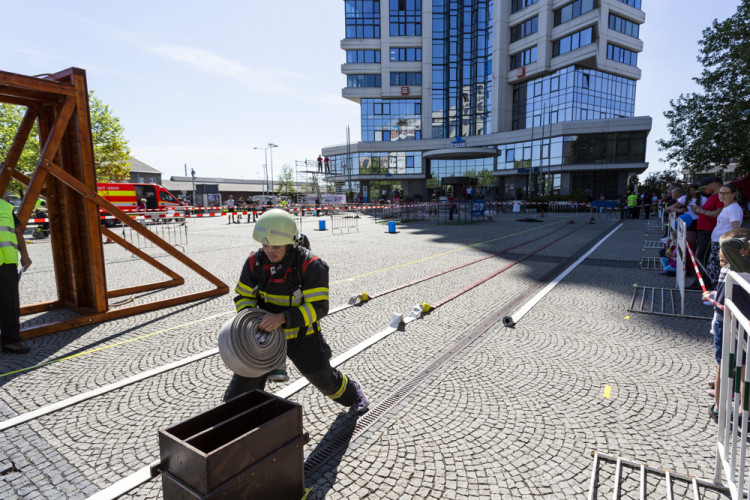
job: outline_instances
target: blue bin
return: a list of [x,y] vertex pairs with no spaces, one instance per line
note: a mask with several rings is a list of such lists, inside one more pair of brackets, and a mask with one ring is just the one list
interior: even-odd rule
[[326,224],[325,220],[319,220],[319,230],[324,231],[326,230]]
[[392,221],[388,222],[388,232],[391,233],[395,233],[396,231],[396,223],[395,221]]

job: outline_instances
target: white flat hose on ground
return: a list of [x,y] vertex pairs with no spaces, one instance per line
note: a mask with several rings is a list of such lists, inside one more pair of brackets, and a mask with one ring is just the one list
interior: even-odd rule
[[259,377],[282,365],[286,357],[287,348],[285,335],[281,327],[269,332],[258,330],[258,324],[268,312],[258,309],[248,308],[242,310],[234,317],[227,320],[221,328],[218,337],[218,346],[221,357],[227,367],[233,372],[240,376],[252,378]]
[[588,257],[602,244],[624,224],[620,224],[597,243],[574,263],[547,285],[523,306],[511,314],[504,317],[503,322],[504,326],[508,327],[512,327],[547,294],[560,282]]

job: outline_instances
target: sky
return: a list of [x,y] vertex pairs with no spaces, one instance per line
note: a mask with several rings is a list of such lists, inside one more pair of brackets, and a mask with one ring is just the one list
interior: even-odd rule
[[[133,156],[163,172],[164,179],[194,170],[197,177],[262,178],[266,156],[276,179],[284,163],[294,167],[296,161],[316,159],[322,147],[345,143],[347,125],[354,143],[360,136],[358,105],[340,97],[346,80],[340,69],[346,55],[340,46],[344,33],[344,0],[226,1],[165,0],[114,2],[97,0],[39,1],[0,0],[3,24],[0,34],[0,70],[27,75],[53,73],[74,66],[87,71],[88,86],[120,119]],[[646,20],[639,34],[645,45],[638,62],[643,74],[636,91],[636,116],[650,115],[654,120],[647,147],[648,173],[666,168],[655,140],[668,137],[663,113],[680,94],[700,90],[692,79],[702,71],[696,59],[703,30],[715,19],[723,20],[735,13],[740,0],[642,0]],[[271,142],[279,147],[260,150]]]

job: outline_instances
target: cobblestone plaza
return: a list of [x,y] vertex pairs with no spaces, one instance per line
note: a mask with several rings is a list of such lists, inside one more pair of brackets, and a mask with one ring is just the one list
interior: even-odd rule
[[[636,285],[673,288],[675,280],[641,268],[642,256],[655,256],[656,250],[643,249],[644,240],[656,239],[645,220],[589,222],[589,217],[541,219],[541,223],[520,222],[521,214],[504,214],[484,223],[449,226],[423,222],[400,224],[395,234],[369,217],[358,219],[358,232],[319,231],[319,217],[302,217],[302,231],[311,238],[313,252],[330,264],[331,310],[346,304],[351,296],[364,292],[370,295],[420,281],[356,306],[331,313],[321,321],[334,358],[386,328],[394,313],[407,315],[417,303],[442,304],[345,362],[340,368],[361,382],[374,410],[405,384],[410,392],[349,443],[345,450],[307,476],[308,498],[585,498],[591,478],[593,450],[708,479],[713,478],[716,428],[708,413],[707,381],[714,379],[715,365],[709,321],[628,312]],[[217,354],[209,356],[3,430],[0,435],[0,498],[86,498],[159,459],[158,431],[218,405],[231,375]],[[31,354],[0,356],[0,418],[5,420],[216,348],[218,329],[233,312],[232,294],[31,339]],[[220,218],[188,220],[184,252],[233,288],[249,252],[258,246],[251,238],[253,223],[231,224]],[[310,386],[289,397],[304,407],[304,430],[310,434],[306,457],[354,419]],[[56,299],[55,282],[48,240],[35,240],[28,246],[33,264],[20,281],[22,305]],[[107,281],[110,289],[158,281],[164,276],[116,245],[106,245]],[[210,285],[156,248],[146,251],[187,278],[184,286],[132,296],[134,304],[208,289]],[[511,312],[605,237],[604,242],[510,329],[502,325],[502,315]],[[131,490],[123,498],[161,498],[161,481],[158,477]],[[597,498],[612,498],[613,464],[601,464]],[[624,468],[623,498],[638,498],[637,474]],[[648,475],[649,498],[664,498],[663,477]],[[471,335],[474,339],[436,366],[442,355]],[[675,493],[684,495],[689,486],[675,482]],[[268,384],[265,390],[277,393],[285,384]],[[480,284],[474,284],[506,266],[507,270]],[[715,491],[702,491],[703,498],[720,498]],[[45,320],[44,316],[28,319],[29,325]],[[290,366],[291,383],[300,375]],[[430,376],[418,377],[431,365]]]

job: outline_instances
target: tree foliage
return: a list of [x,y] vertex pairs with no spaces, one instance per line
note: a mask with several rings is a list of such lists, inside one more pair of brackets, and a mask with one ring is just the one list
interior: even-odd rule
[[277,190],[280,195],[288,197],[293,200],[297,193],[295,185],[295,178],[294,173],[290,165],[286,164],[282,166],[277,185]]
[[667,187],[676,185],[680,176],[679,172],[674,169],[667,169],[662,171],[650,173],[642,184],[642,189],[638,190],[642,192],[659,193],[664,193]]
[[[89,95],[89,102],[95,167],[98,181],[123,180],[128,179],[130,168],[130,151],[124,133],[124,129],[119,120],[113,113],[109,106],[104,104],[92,91]],[[5,159],[12,145],[26,110],[26,107],[0,103],[0,159]],[[40,157],[40,147],[38,127],[35,123],[16,166],[16,170],[30,175],[35,169]],[[14,181],[10,189],[21,195],[24,187]]]
[[703,66],[701,75],[693,79],[703,88],[701,93],[681,94],[678,99],[670,101],[671,109],[665,112],[671,137],[657,141],[660,150],[666,152],[666,160],[672,167],[683,168],[693,172],[705,171],[715,167],[724,168],[735,161],[738,165],[736,173],[750,173],[750,0],[741,0],[737,13],[721,22],[715,20],[703,32],[698,59]]

